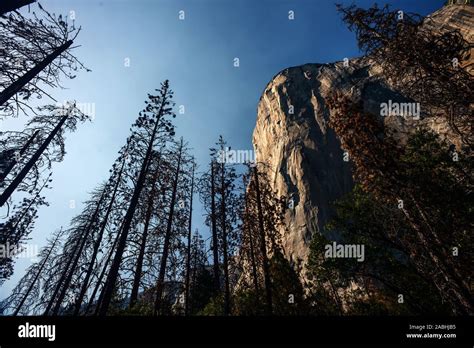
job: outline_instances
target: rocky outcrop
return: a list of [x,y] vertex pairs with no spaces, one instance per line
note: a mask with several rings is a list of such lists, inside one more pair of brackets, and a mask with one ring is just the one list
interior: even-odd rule
[[[286,256],[293,264],[307,261],[312,234],[320,232],[333,213],[332,203],[351,190],[353,185],[350,164],[344,160],[344,152],[333,130],[328,126],[329,112],[324,99],[335,91],[340,91],[364,102],[364,108],[376,114],[380,114],[380,104],[390,99],[396,101],[408,101],[403,95],[393,90],[384,78],[380,69],[369,58],[357,58],[346,64],[339,62],[332,64],[309,64],[285,69],[276,75],[266,87],[260,99],[256,125],[253,135],[253,142],[257,160],[268,164],[267,174],[278,195],[287,197],[289,206],[286,215],[286,227],[281,229],[282,241]],[[473,7],[453,5],[441,9],[431,16],[430,26],[444,28],[459,28],[466,37],[472,38]],[[385,120],[387,126],[396,128],[401,135],[413,128],[413,122],[423,122],[388,116]],[[441,123],[432,123],[431,127],[442,133],[445,126]]]

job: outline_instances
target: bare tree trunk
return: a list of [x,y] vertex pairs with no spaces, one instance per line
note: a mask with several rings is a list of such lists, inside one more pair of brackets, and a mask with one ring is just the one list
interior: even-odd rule
[[[109,264],[110,260],[112,259],[113,253],[118,243],[120,236],[120,232],[122,228],[122,225],[119,229],[119,230],[112,246],[106,260],[104,264],[101,272],[97,280],[96,286],[95,287],[93,293],[92,293],[85,311],[86,314],[93,303],[93,302],[101,283]],[[94,313],[96,316],[99,312],[101,302],[102,304],[103,293],[102,291],[97,301],[96,306]],[[105,288],[105,283],[104,286]]]
[[[29,139],[19,152],[19,156],[22,156],[34,140],[38,134],[40,130],[36,130]],[[2,177],[0,177],[0,183],[4,181],[4,180],[14,167],[17,163],[16,157],[14,157],[10,164],[7,167],[4,172]]]
[[0,16],[1,16],[9,12],[17,10],[24,6],[34,3],[37,0],[3,0],[0,4]]
[[71,46],[73,42],[72,40],[69,40],[57,48],[42,61],[37,64],[31,69],[22,76],[16,81],[6,88],[0,93],[0,106],[4,104],[12,97],[17,93],[27,84],[38,74],[44,69],[55,59]]
[[224,315],[230,315],[231,310],[230,297],[229,271],[228,266],[228,248],[227,241],[226,218],[226,203],[225,194],[226,190],[225,185],[225,164],[222,162],[221,167],[221,219],[222,217],[221,224],[223,243],[223,256],[224,278],[225,285],[224,292]]
[[263,266],[264,279],[266,295],[266,309],[267,315],[271,315],[273,311],[272,298],[271,280],[266,247],[266,243],[264,225],[262,207],[261,196],[258,175],[258,170],[256,165],[254,169],[255,177],[256,193],[257,201],[258,215],[258,219],[260,235],[260,250],[262,254]]
[[174,213],[174,208],[176,200],[177,190],[183,149],[183,140],[181,139],[180,147],[178,157],[177,167],[173,184],[173,189],[170,204],[170,208],[168,216],[167,226],[163,248],[163,251],[161,259],[159,274],[156,287],[156,294],[154,310],[154,316],[158,315],[161,309],[161,303],[163,291],[164,281],[171,237],[173,217]]
[[63,274],[64,278],[63,282],[59,281],[59,286],[61,287],[61,291],[52,313],[53,315],[57,315],[67,291],[70,285],[73,275],[78,263],[86,242],[89,236],[92,229],[97,221],[98,216],[100,212],[100,208],[105,197],[105,189],[101,194],[101,196],[92,215],[85,228],[81,235],[79,240],[80,242],[78,250],[74,250],[72,257],[73,260],[72,265],[68,265]]
[[[99,315],[106,315],[109,306],[111,301],[123,254],[133,218],[145,180],[147,170],[151,157],[153,148],[161,118],[163,114],[164,105],[166,101],[165,96],[161,103],[150,139],[147,150],[133,194],[130,204],[124,219],[123,229],[121,233],[116,253],[114,258],[103,290],[104,294],[101,306],[100,305]],[[167,88],[162,95],[166,96]]]
[[[447,300],[451,303],[463,314],[470,314],[474,313],[474,302],[468,288],[464,288],[462,281],[457,282],[457,273],[455,269],[451,268],[445,255],[441,255],[445,259],[441,259],[431,246],[435,243],[430,243],[427,239],[425,234],[419,224],[406,209],[402,209],[403,212],[408,222],[414,230],[421,244],[425,251],[427,256],[437,269],[437,274],[442,278],[442,282],[435,280],[434,282],[440,292],[441,296],[445,294],[440,287],[449,287],[450,298]],[[422,266],[419,271],[423,271]]]
[[[61,288],[65,278],[68,270],[73,260],[74,253],[73,251],[73,255],[69,258],[64,271],[63,272],[55,287],[55,289],[43,314],[44,316],[48,315],[55,301],[57,295]],[[80,241],[82,241],[80,237],[75,244],[74,248],[74,252],[78,246]]]
[[[259,306],[259,295],[260,291],[258,283],[257,270],[254,245],[253,237],[251,229],[247,227],[247,231],[249,238],[249,243],[251,260],[252,272],[253,279],[256,296],[255,295],[256,301],[256,305],[258,309]],[[248,204],[246,200],[245,203],[245,211],[247,219],[249,219],[249,213]],[[247,200],[247,197],[244,199]]]
[[59,131],[65,122],[68,117],[67,115],[61,117],[61,119],[57,125],[43,143],[37,150],[29,161],[25,165],[25,166],[16,177],[5,190],[0,197],[0,207],[4,205],[14,191],[19,185],[27,175],[29,171],[34,165]]
[[213,160],[211,163],[211,224],[212,232],[213,254],[213,265],[214,281],[214,285],[216,293],[219,293],[220,289],[220,277],[219,264],[218,243],[217,226],[216,215],[215,208],[216,210],[215,197],[216,193],[215,186],[215,164]]
[[102,241],[108,220],[113,207],[118,189],[122,176],[124,168],[125,162],[125,158],[122,162],[121,168],[118,175],[110,201],[108,205],[106,213],[102,222],[100,231],[99,232],[99,236],[94,245],[93,255],[91,256],[91,260],[89,264],[85,279],[84,279],[80,294],[76,302],[75,306],[74,315],[78,315],[86,292],[88,288],[89,279],[90,279],[95,261],[100,245]]
[[149,197],[147,203],[147,209],[145,219],[145,223],[138,257],[137,262],[131,294],[130,299],[129,308],[133,307],[137,300],[140,283],[144,257],[150,221],[152,216],[154,199],[156,190],[156,184],[160,168],[159,167],[159,159],[158,164],[153,177],[152,182],[152,189]]
[[191,249],[192,222],[193,201],[194,185],[194,178],[195,164],[193,164],[191,184],[190,195],[189,221],[188,227],[187,246],[186,274],[185,287],[185,315],[188,316],[189,314],[189,304],[188,306],[189,298],[190,276]]
[[[197,284],[198,268],[199,246],[199,241],[197,237],[196,239],[196,246],[195,244],[193,259],[194,257],[192,276],[192,283],[194,287]],[[190,311],[194,308],[190,306],[189,307],[188,311]]]
[[46,256],[32,282],[31,282],[29,287],[27,291],[18,305],[13,315],[14,316],[18,315],[19,312],[33,288],[36,282],[40,275],[43,271],[44,267],[45,266],[61,235],[61,231],[56,237],[48,252],[47,256]]
[[40,196],[42,191],[47,184],[50,177],[51,177],[51,173],[45,181],[38,191],[33,199],[32,198],[30,202],[28,205],[24,210],[23,208],[23,212],[21,215],[17,220],[14,226],[10,229],[9,233],[9,237],[10,236],[14,235],[15,232],[18,227],[24,218],[30,210],[30,208],[34,205],[36,201]]

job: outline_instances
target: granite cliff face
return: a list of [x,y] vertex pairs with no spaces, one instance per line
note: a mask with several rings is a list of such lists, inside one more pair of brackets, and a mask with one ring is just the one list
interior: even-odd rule
[[[267,173],[275,191],[281,196],[287,196],[290,208],[286,214],[286,225],[281,231],[283,246],[287,257],[292,264],[305,263],[309,253],[309,245],[313,234],[321,232],[324,225],[333,214],[331,203],[350,191],[353,185],[350,164],[344,160],[344,152],[333,130],[328,125],[330,113],[323,99],[335,91],[340,91],[357,99],[362,98],[366,110],[379,114],[381,103],[391,99],[395,101],[405,101],[403,94],[393,89],[383,76],[382,70],[368,58],[364,57],[350,60],[348,66],[342,62],[330,64],[309,64],[285,69],[276,75],[265,88],[259,102],[256,126],[253,135],[253,142],[257,160],[269,163]],[[467,5],[451,5],[441,9],[430,16],[432,20],[426,27],[430,30],[442,30],[458,28],[467,40],[472,41],[474,24],[474,7]],[[413,128],[413,123],[426,121],[405,120],[399,117],[386,117],[385,122],[387,126],[396,128],[402,136]],[[440,133],[446,132],[447,126],[440,121],[430,121],[429,126]]]

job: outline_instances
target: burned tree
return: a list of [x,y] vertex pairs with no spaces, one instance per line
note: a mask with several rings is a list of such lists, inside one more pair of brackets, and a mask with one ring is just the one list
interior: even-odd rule
[[11,295],[3,301],[2,305],[0,306],[3,312],[11,312],[13,316],[15,316],[21,313],[27,315],[32,313],[33,309],[37,303],[42,291],[42,283],[48,278],[48,274],[52,269],[52,260],[57,253],[62,244],[62,239],[64,232],[62,229],[53,234],[52,238],[38,255],[39,260],[27,269],[26,273],[19,282],[17,286],[13,290]]
[[120,155],[113,167],[111,176],[109,179],[108,184],[110,192],[105,207],[105,213],[103,217],[102,216],[97,227],[98,230],[94,238],[91,257],[86,262],[87,268],[85,278],[81,279],[82,285],[80,292],[75,302],[74,315],[78,315],[84,298],[88,289],[89,284],[96,261],[99,254],[101,245],[106,233],[106,229],[110,221],[117,198],[119,188],[122,186],[124,181],[123,176],[126,164],[128,153],[127,154],[128,146],[125,146],[125,148],[121,150]]
[[9,12],[17,10],[24,6],[34,3],[37,0],[4,0],[0,5],[0,16],[5,14]]
[[[51,173],[43,182],[41,185],[31,190],[31,196],[24,198],[20,204],[13,207],[14,212],[7,221],[0,223],[0,245],[6,250],[16,249],[21,249],[21,242],[26,239],[33,229],[35,220],[37,217],[37,211],[40,206],[48,204],[42,194],[44,189],[49,188]],[[0,284],[7,279],[13,274],[13,263],[14,265],[13,255],[8,254],[0,256]]]
[[457,161],[453,160],[449,145],[435,134],[425,129],[420,129],[408,137],[407,145],[400,144],[376,116],[364,111],[362,105],[354,102],[342,96],[336,96],[327,102],[334,113],[331,117],[331,124],[340,138],[343,147],[347,150],[354,165],[354,177],[365,192],[369,193],[382,203],[391,206],[399,207],[412,233],[402,237],[390,235],[386,237],[402,246],[404,252],[409,255],[418,272],[431,281],[438,289],[442,298],[449,302],[456,313],[472,313],[474,307],[467,269],[472,261],[468,254],[456,255],[453,248],[467,250],[472,244],[472,238],[465,234],[471,224],[468,217],[472,205],[469,200],[472,190],[472,158],[460,154]]
[[[173,179],[175,176],[175,162],[176,158],[174,152],[173,147],[167,148],[164,147],[155,153],[153,163],[150,167],[149,170],[146,188],[143,192],[140,203],[140,210],[139,214],[141,227],[136,230],[135,237],[131,236],[131,239],[136,241],[137,248],[130,248],[129,260],[124,260],[124,268],[133,274],[132,287],[130,298],[129,306],[134,312],[143,310],[147,313],[152,313],[153,304],[149,301],[139,301],[137,308],[133,308],[137,302],[139,294],[147,290],[150,294],[156,286],[156,280],[161,264],[161,258],[166,237],[168,215],[167,210],[172,200],[173,184]],[[182,205],[184,201],[181,200],[181,196],[177,193],[174,201]]]
[[279,230],[282,225],[286,205],[284,197],[279,198],[272,189],[265,173],[270,169],[264,163],[250,164],[248,172],[244,177],[245,191],[240,212],[241,216],[241,241],[240,254],[243,259],[244,267],[242,282],[250,282],[254,291],[256,304],[259,305],[262,287],[264,291],[262,298],[264,305],[264,313],[270,316],[273,312],[273,301],[275,288],[272,283],[272,276],[270,266],[270,260],[274,255],[282,253]]
[[103,298],[99,312],[100,315],[105,315],[111,302],[119,271],[133,219],[145,181],[148,168],[152,159],[153,149],[161,144],[174,134],[173,125],[165,117],[169,115],[175,116],[171,110],[173,93],[169,88],[169,82],[166,80],[162,85],[158,95],[149,95],[146,108],[140,113],[138,118],[133,127],[134,142],[129,154],[136,157],[136,161],[140,164],[132,196],[126,213],[115,253],[108,276],[103,289]]
[[37,113],[28,103],[32,97],[40,98],[44,96],[48,97],[55,101],[45,90],[45,87],[55,88],[60,87],[60,79],[64,77],[71,79],[75,78],[74,72],[80,69],[88,70],[77,59],[73,54],[73,42],[81,30],[68,23],[68,18],[61,15],[57,16],[49,13],[38,4],[41,13],[40,17],[34,12],[32,18],[26,18],[16,11],[0,17],[0,90],[0,117],[18,116],[20,112],[26,113],[30,112]]
[[186,315],[196,315],[209,303],[214,293],[214,284],[211,271],[208,265],[206,244],[199,232],[196,230],[192,237],[190,247],[189,278],[188,289],[186,289],[188,293],[186,307],[187,310]]
[[[71,104],[64,108],[60,108],[49,106],[41,108],[41,110],[46,109],[52,114],[50,116],[36,117],[29,123],[30,125],[34,122],[42,122],[42,131],[46,131],[49,125],[53,125],[54,120],[58,119],[57,123],[46,138],[38,147],[31,157],[26,162],[23,167],[12,179],[8,184],[0,196],[0,206],[4,205],[13,193],[19,186],[27,176],[34,166],[37,166],[37,163],[55,138],[57,138],[56,143],[63,147],[64,142],[63,137],[65,130],[75,131],[78,122],[83,122],[89,118],[76,108],[75,104]],[[64,150],[61,149],[60,157],[64,154]]]
[[436,117],[443,118],[450,127],[453,133],[460,137],[463,145],[473,149],[473,121],[472,112],[474,80],[467,64],[474,44],[466,40],[458,30],[448,30],[444,29],[434,30],[431,17],[423,18],[419,15],[391,10],[388,5],[381,8],[375,6],[366,10],[359,8],[354,5],[346,7],[339,5],[338,9],[349,28],[356,33],[359,46],[368,56],[381,66],[390,83],[402,91],[405,96],[417,101],[423,106],[425,117]]
[[[236,228],[238,217],[238,208],[239,200],[236,191],[237,190],[236,183],[238,176],[233,163],[227,163],[225,153],[227,149],[225,140],[221,136],[216,144],[218,147],[210,149],[211,163],[209,172],[203,174],[200,179],[199,186],[200,196],[206,210],[206,223],[211,227],[212,233],[213,268],[215,287],[218,295],[222,290],[223,298],[223,314],[230,315],[232,310],[231,297],[231,286],[234,281],[233,277],[236,269],[234,266],[236,248],[238,243],[238,234]],[[223,290],[220,283],[221,276],[223,281]]]
[[158,273],[158,278],[156,282],[156,293],[153,313],[156,315],[163,313],[163,293],[165,285],[165,278],[169,267],[172,271],[171,278],[176,278],[175,269],[176,264],[170,266],[171,257],[173,252],[177,252],[181,265],[185,264],[186,253],[183,253],[183,240],[188,234],[190,214],[186,207],[186,201],[191,201],[191,197],[188,192],[187,188],[190,183],[190,175],[194,166],[193,160],[187,153],[186,145],[182,139],[175,146],[172,152],[173,157],[171,161],[173,173],[171,184],[171,192],[166,217],[166,228],[164,232],[164,238]]
[[189,298],[191,279],[191,271],[192,239],[192,224],[193,202],[195,174],[195,169],[196,165],[195,164],[192,166],[191,181],[191,185],[189,199],[190,202],[189,207],[189,220],[188,227],[186,260],[185,281],[185,315],[189,315],[190,311],[189,302]]
[[46,315],[50,314],[57,315],[61,308],[61,306],[70,286],[72,278],[87,242],[90,243],[93,229],[98,225],[100,211],[104,203],[106,196],[106,190],[103,188],[93,194],[92,199],[86,203],[85,207],[82,213],[74,218],[68,232],[68,239],[65,243],[64,253],[63,255],[64,263],[61,269],[61,276],[52,295],[44,314]]
[[[42,195],[42,191],[50,186],[51,168],[52,163],[61,161],[65,153],[64,136],[67,131],[75,131],[78,123],[85,121],[89,118],[76,108],[74,104],[70,104],[63,107],[47,106],[40,108],[42,115],[35,116],[27,124],[26,129],[22,132],[9,131],[0,133],[2,152],[11,154],[5,158],[5,168],[0,185],[2,192],[0,196],[0,205],[6,205],[9,209],[13,193],[16,192],[22,199],[22,203],[14,205],[12,213],[8,212],[5,222],[0,223],[0,243],[15,246],[30,233],[35,219],[37,207],[48,204]],[[6,276],[12,273],[11,269]]]
[[207,172],[203,173],[199,180],[198,186],[199,196],[206,212],[206,223],[211,229],[212,244],[211,246],[213,258],[213,272],[214,290],[216,294],[220,292],[220,261],[218,244],[219,246],[219,239],[217,230],[216,197],[216,173],[217,165],[215,159],[212,158]]

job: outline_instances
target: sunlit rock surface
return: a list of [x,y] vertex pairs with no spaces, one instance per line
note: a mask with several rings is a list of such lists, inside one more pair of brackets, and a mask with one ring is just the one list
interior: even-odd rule
[[[348,67],[342,62],[331,64],[309,64],[285,69],[276,75],[267,85],[260,99],[253,139],[257,160],[265,162],[269,165],[268,173],[272,186],[280,196],[286,196],[292,209],[288,209],[286,216],[286,225],[281,231],[283,246],[288,259],[293,265],[304,264],[308,257],[311,238],[314,233],[320,233],[333,213],[331,203],[350,191],[353,185],[350,164],[344,161],[344,153],[334,131],[328,126],[329,114],[324,98],[333,92],[340,91],[354,98],[363,100],[365,109],[376,114],[380,113],[380,103],[390,100],[399,101],[406,101],[401,93],[393,90],[385,80],[380,68],[366,58],[350,60]],[[444,7],[430,16],[429,26],[430,30],[459,29],[465,38],[472,41],[474,24],[474,7],[467,5],[453,5]],[[400,136],[414,128],[413,123],[425,121],[408,120],[398,117],[386,117],[385,125],[398,129]],[[443,122],[431,121],[429,126],[442,134],[447,128]]]

